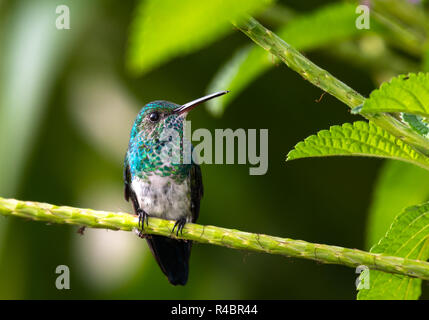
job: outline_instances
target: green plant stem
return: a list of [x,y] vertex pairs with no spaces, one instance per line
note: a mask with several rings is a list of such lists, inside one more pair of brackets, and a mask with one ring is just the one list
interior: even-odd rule
[[[254,251],[312,260],[324,263],[344,265],[350,267],[356,267],[360,265],[364,265],[371,269],[429,280],[429,263],[422,261],[378,254],[374,254],[359,250],[321,244],[310,243],[305,241],[270,236],[211,226],[206,226],[189,223],[185,225],[182,233],[178,238],[172,231],[175,222],[151,217],[145,227],[145,234],[155,234],[189,240],[237,249]],[[62,206],[57,206],[51,204],[0,198],[0,215],[13,216],[51,223],[69,224],[94,228],[101,228],[128,231],[138,228],[138,220],[136,216],[126,213],[100,211]]]
[[[233,24],[250,38],[257,44],[281,60],[290,68],[298,73],[305,79],[340,100],[351,108],[357,107],[363,104],[365,98],[350,87],[336,78],[328,72],[316,65],[274,33],[263,26],[251,16],[247,18],[239,21],[234,21]],[[364,117],[385,129],[400,139],[414,147],[417,151],[429,157],[429,141],[415,132],[392,115],[388,113],[369,114],[363,113],[359,113]]]
[[[373,69],[392,69],[395,73],[416,72],[421,68],[416,63],[394,52],[387,47],[383,45],[381,53],[377,49],[375,56],[372,49],[371,53],[361,49],[357,44],[352,41],[344,41],[332,46],[324,48],[331,54],[335,56],[339,56],[356,65],[369,66]],[[394,43],[398,47],[407,49],[407,51],[411,50],[419,55],[426,51],[424,45],[424,37],[419,37],[394,21],[384,16],[381,11],[388,8],[396,13],[407,13],[411,9],[414,15],[406,15],[410,20],[412,16],[420,16],[419,22],[426,21],[426,15],[420,10],[416,10],[415,6],[408,3],[405,4],[407,11],[402,8],[404,1],[394,1],[396,7],[386,6],[386,2],[377,0],[372,2],[373,9],[378,8],[382,4],[382,10],[377,10],[373,17],[385,28],[382,30],[390,35],[387,40]],[[268,21],[268,24],[283,25],[288,23],[299,15],[288,7],[277,4],[269,7],[259,15],[262,21]],[[378,41],[386,41],[380,36],[371,35],[374,39],[378,38]],[[351,2],[357,5],[356,1],[348,1]],[[386,35],[382,32],[381,35]]]

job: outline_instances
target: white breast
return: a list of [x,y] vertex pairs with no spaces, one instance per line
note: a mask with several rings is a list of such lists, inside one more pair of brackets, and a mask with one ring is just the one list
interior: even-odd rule
[[190,186],[189,179],[185,179],[181,184],[168,177],[161,177],[156,175],[148,176],[148,180],[143,180],[137,177],[132,179],[131,188],[135,193],[139,202],[140,207],[144,210],[151,216],[173,220],[178,220],[179,218],[186,217],[187,221],[190,222],[192,218],[191,210],[190,191]]

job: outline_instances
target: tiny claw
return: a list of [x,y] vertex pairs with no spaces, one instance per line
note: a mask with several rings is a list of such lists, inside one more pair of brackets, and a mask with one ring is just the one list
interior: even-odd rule
[[177,226],[176,235],[177,236],[179,236],[179,231],[181,235],[183,230],[183,229],[186,223],[186,218],[180,218],[180,219],[176,221],[173,227],[172,231],[174,234],[174,232]]
[[139,237],[143,239],[146,238],[146,234],[145,234],[141,231],[139,231],[138,234]]
[[148,220],[149,216],[146,211],[142,210],[144,209],[138,208],[136,214],[137,212],[138,218],[138,227],[142,232],[144,229],[144,223],[146,220],[146,224],[148,227]]
[[144,239],[144,238],[148,238],[150,236],[146,234],[142,231],[136,228],[134,228],[133,231],[138,237]]

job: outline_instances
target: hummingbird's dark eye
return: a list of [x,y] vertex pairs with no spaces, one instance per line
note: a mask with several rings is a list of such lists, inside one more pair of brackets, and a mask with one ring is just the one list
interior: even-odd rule
[[157,122],[159,120],[160,116],[158,112],[153,112],[149,114],[149,120],[152,122]]

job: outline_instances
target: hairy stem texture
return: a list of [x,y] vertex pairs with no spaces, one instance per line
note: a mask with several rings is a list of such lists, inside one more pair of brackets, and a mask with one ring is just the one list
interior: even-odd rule
[[[274,33],[266,28],[253,18],[249,17],[234,23],[233,24],[257,44],[284,62],[287,66],[301,75],[302,77],[321,89],[327,92],[353,109],[363,104],[365,98],[357,92],[325,70],[316,65]],[[362,113],[360,114],[366,118],[412,146],[419,152],[429,157],[429,140],[420,135],[401,122],[391,114],[387,113],[370,114]]]
[[[360,265],[364,265],[371,269],[429,280],[429,263],[423,261],[408,259],[380,254],[374,254],[359,250],[328,245],[311,243],[304,241],[246,232],[212,226],[206,226],[188,223],[178,237],[172,232],[174,221],[160,219],[151,217],[144,229],[146,234],[155,234],[184,239],[236,249],[275,254],[291,257],[313,260],[323,263],[344,265],[350,267],[356,267]],[[94,228],[102,228],[116,230],[131,231],[138,228],[138,217],[129,213],[100,211],[41,203],[0,198],[0,214],[6,216],[13,216],[50,223],[69,224]]]

